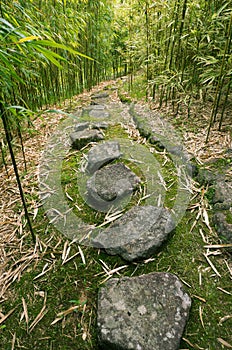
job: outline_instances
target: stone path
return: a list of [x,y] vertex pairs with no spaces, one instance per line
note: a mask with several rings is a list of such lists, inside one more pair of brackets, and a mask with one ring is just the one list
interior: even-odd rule
[[[100,289],[98,299],[98,331],[100,348],[107,350],[113,349],[124,350],[174,350],[178,349],[188,317],[191,301],[177,276],[167,273],[153,273],[137,277],[125,277],[118,279],[111,279]],[[146,137],[150,142],[172,154],[172,159],[177,168],[182,185],[188,186],[188,174],[192,173],[192,168],[175,132],[165,125],[161,118],[156,118],[155,125],[152,116],[149,121],[143,118],[150,113],[135,106],[129,107],[123,107],[109,102],[107,91],[92,96],[92,103],[79,114],[79,121],[70,135],[71,142],[73,148],[80,149],[91,142],[96,142],[88,153],[86,161],[82,169],[83,175],[87,176],[86,191],[86,202],[96,210],[106,212],[111,209],[123,209],[141,180],[133,171],[123,164],[124,154],[118,141],[104,141],[104,129],[117,122],[134,123],[142,136]],[[95,247],[103,249],[110,255],[118,255],[129,262],[140,259],[148,258],[162,248],[162,244],[167,241],[170,234],[174,234],[174,229],[188,201],[188,190],[181,189],[177,200],[172,212],[164,207],[151,205],[134,206],[117,219],[108,227],[102,231],[97,232],[92,242]]]
[[[210,169],[210,164],[206,164],[206,168],[200,170],[197,176],[198,181],[203,184],[207,185],[210,189],[207,191],[211,193],[211,198],[209,198],[213,208],[213,222],[219,236],[225,244],[232,244],[232,178],[225,175],[232,161],[232,157],[230,153],[226,159],[229,160],[228,165],[225,165],[221,168],[215,169],[215,165]],[[232,252],[231,248],[227,251]]]
[[[201,169],[198,173],[182,146],[181,141],[176,131],[158,114],[140,105],[131,105],[114,102],[109,98],[109,93],[105,91],[92,96],[91,104],[80,111],[75,112],[68,121],[64,121],[49,145],[44,155],[45,160],[40,172],[41,188],[49,188],[50,195],[42,199],[47,215],[59,231],[64,233],[69,239],[91,246],[102,249],[110,255],[119,255],[129,263],[147,259],[161,250],[164,243],[168,245],[169,236],[175,234],[175,228],[185,214],[191,195],[191,176],[197,176],[198,182],[208,184],[211,194],[211,200],[214,211],[214,221],[219,234],[227,243],[232,243],[232,180],[213,170]],[[98,300],[98,335],[100,348],[107,350],[177,350],[188,318],[191,301],[177,276],[167,273],[158,273],[154,273],[137,277],[126,277],[108,280],[99,291]],[[89,206],[98,211],[107,212],[114,208],[119,210],[114,220],[107,228],[97,227],[84,222],[69,209],[60,180],[63,159],[72,147],[80,150],[90,145],[90,149],[81,162],[77,176],[79,193]],[[164,201],[167,188],[158,162],[149,148],[127,139],[105,141],[105,133],[113,124],[133,125],[146,140],[158,150],[167,153],[175,167],[178,180],[178,187],[171,210],[164,207]],[[142,180],[134,171],[124,164],[125,158],[140,168],[146,180],[147,194],[145,204],[133,206],[126,211],[124,209]]]
[[191,300],[187,293],[185,292],[181,283],[175,275],[168,273],[153,273],[136,277],[112,278],[104,287],[100,289],[98,299],[98,321],[97,325],[99,334],[99,341],[101,348],[107,350],[111,349],[156,350],[169,350],[178,349],[183,331],[188,318],[188,315],[191,304]]

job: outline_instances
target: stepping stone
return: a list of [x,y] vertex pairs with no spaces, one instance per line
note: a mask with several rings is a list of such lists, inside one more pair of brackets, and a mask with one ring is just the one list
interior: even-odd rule
[[139,259],[144,259],[149,257],[156,252],[161,245],[166,241],[169,235],[175,228],[175,224],[170,213],[166,208],[150,206],[136,206],[129,210],[121,217],[115,221],[107,228],[96,236],[93,240],[94,247],[104,248],[109,255],[119,255],[124,259],[128,261],[133,261]]
[[82,113],[82,117],[89,116],[87,117],[98,118],[106,118],[110,116],[110,115],[105,106],[103,105],[91,105],[83,109]]
[[77,131],[82,131],[86,129],[107,129],[109,125],[108,123],[104,122],[95,123],[83,122],[84,123],[79,123],[75,125],[74,129],[75,133]]
[[126,166],[122,163],[116,163],[118,164],[108,165],[96,171],[92,177],[87,181],[87,203],[98,210],[108,211],[112,206],[117,207],[123,200],[127,199],[132,192],[137,187],[141,180]]
[[98,94],[91,95],[91,99],[95,100],[96,99],[108,98],[109,97],[109,93],[105,92],[100,92],[102,93],[96,93]]
[[105,122],[100,122],[92,124],[89,126],[93,129],[107,129],[109,126],[109,124]]
[[[221,238],[222,238],[223,242],[224,243],[228,244],[232,244],[232,222],[229,223],[227,217],[227,210],[223,211],[219,211],[215,213],[213,217],[213,221],[216,227],[216,229]],[[228,249],[232,254],[232,248]]]
[[89,129],[90,124],[87,122],[82,122],[84,123],[79,123],[75,125],[74,130],[75,132],[82,131],[86,129]]
[[74,132],[70,134],[71,141],[72,145],[72,147],[77,149],[79,150],[88,144],[88,143],[93,142],[99,141],[104,139],[102,132],[96,129],[90,129],[92,130],[86,129],[83,130]]
[[168,273],[150,273],[150,274],[134,277],[113,278],[106,282],[104,287],[99,290],[98,299],[98,313],[97,317],[98,337],[100,347],[104,350],[114,349],[127,350],[175,350],[179,349],[181,338],[188,319],[191,302],[189,295],[184,291],[183,286],[179,279],[175,275]]
[[215,184],[215,193],[213,199],[214,208],[223,209],[230,209],[232,206],[232,181],[228,181],[220,180],[222,181],[217,181]]
[[92,174],[97,170],[104,165],[105,165],[111,161],[118,158],[122,155],[120,151],[120,147],[119,143],[115,141],[110,141],[112,142],[105,142],[105,143],[94,146],[88,153],[88,164],[87,162],[86,170],[91,174]]

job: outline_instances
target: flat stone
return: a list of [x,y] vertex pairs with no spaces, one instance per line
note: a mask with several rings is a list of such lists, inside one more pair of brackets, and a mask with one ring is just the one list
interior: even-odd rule
[[106,350],[112,349],[123,350],[175,350],[179,349],[181,338],[188,319],[191,302],[189,295],[185,292],[182,284],[178,278],[174,275],[169,273],[150,273],[150,274],[133,277],[113,278],[106,282],[104,287],[99,290],[98,299],[98,311],[97,318],[98,338],[101,349]]
[[100,169],[103,165],[105,165],[111,161],[120,157],[121,156],[120,147],[119,143],[115,141],[111,141],[94,146],[88,153],[88,160],[87,164],[86,169],[90,174],[93,174],[96,170]]
[[208,170],[209,169],[200,168],[198,171],[197,177],[196,178],[198,182],[202,185],[207,185],[207,184],[211,185],[215,183],[219,177],[219,175],[215,172]]
[[94,246],[105,249],[108,254],[113,255],[119,255],[126,260],[130,261],[147,258],[154,254],[158,249],[167,239],[170,233],[174,229],[175,225],[170,212],[165,208],[150,206],[135,206],[124,214],[124,215],[115,221],[107,228],[96,236],[93,241]]
[[109,125],[108,123],[104,122],[93,123],[85,122],[81,122],[83,123],[79,123],[74,126],[74,130],[75,132],[80,131],[82,131],[88,129],[107,129]]
[[75,132],[82,131],[86,129],[89,129],[90,124],[87,122],[82,122],[84,123],[79,123],[75,125],[74,130]]
[[109,97],[109,93],[105,92],[100,92],[102,93],[96,93],[98,94],[91,95],[91,99],[94,99],[92,100],[97,99],[108,98]]
[[[228,223],[227,220],[227,211],[219,211],[215,213],[213,217],[213,221],[216,227],[217,232],[224,242],[224,243],[228,244],[232,244],[232,223]],[[229,250],[232,252],[232,249]]]
[[138,185],[140,183],[140,179],[126,166],[122,163],[116,163],[118,164],[107,165],[99,170],[97,170],[94,174],[87,182],[87,190],[88,204],[97,209],[98,210],[109,210],[112,206],[117,207],[121,201],[129,196],[132,192]]
[[96,129],[90,129],[92,130],[86,129],[84,129],[84,130],[71,133],[70,136],[73,148],[80,149],[82,148],[90,142],[94,142],[105,139],[102,133],[102,132]]
[[222,181],[217,181],[215,184],[215,192],[213,200],[213,204],[215,204],[215,207],[219,207],[218,205],[216,206],[216,204],[223,203],[224,209],[230,209],[228,208],[232,207],[232,181],[226,181],[220,180]]
[[94,129],[107,129],[109,126],[110,125],[106,122],[97,122],[99,123],[95,123],[91,124],[91,128]]
[[87,116],[94,118],[106,118],[110,116],[110,113],[109,113],[104,105],[90,105],[82,110],[82,117]]

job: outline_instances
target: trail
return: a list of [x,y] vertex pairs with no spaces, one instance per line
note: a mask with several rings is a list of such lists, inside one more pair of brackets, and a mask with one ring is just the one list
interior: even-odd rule
[[[161,146],[161,152],[171,155],[173,161],[177,165],[177,169],[184,169],[184,174],[189,171],[189,158],[194,157],[201,165],[211,159],[224,157],[225,150],[232,142],[227,134],[220,133],[218,141],[214,137],[206,147],[202,138],[205,130],[199,129],[197,133],[187,130],[182,130],[181,138],[173,124],[169,113],[161,115],[151,108],[153,104],[141,101],[133,106],[120,102],[118,90],[121,83],[120,80],[104,83],[90,91],[74,97],[71,101],[65,101],[62,106],[51,106],[51,109],[60,110],[68,115],[59,112],[46,114],[34,121],[35,130],[32,135],[28,134],[25,138],[24,144],[27,161],[28,173],[22,177],[23,188],[26,195],[30,213],[36,230],[38,226],[36,222],[41,203],[34,198],[38,198],[38,179],[39,171],[38,166],[41,162],[41,154],[55,130],[57,126],[61,125],[65,118],[71,121],[70,127],[79,121],[83,109],[91,104],[91,95],[102,92],[109,92],[109,97],[104,103],[111,114],[112,120],[107,121],[111,123],[120,123],[127,126],[128,136],[134,136],[142,146],[149,139],[153,142],[152,147]],[[51,244],[49,236],[42,242],[38,233],[35,248],[30,241],[30,236],[25,227],[25,221],[12,167],[8,165],[8,178],[5,169],[1,168],[0,184],[2,191],[0,202],[1,227],[0,232],[0,299],[2,303],[11,299],[11,294],[16,284],[28,271],[32,267],[43,261],[44,255]],[[200,202],[188,208],[188,199],[186,203],[178,202],[175,208],[177,215],[183,216],[186,209],[191,210],[195,219],[192,224],[193,230],[201,217],[203,225],[209,225],[209,230],[211,230],[209,219],[207,203],[204,198],[204,187],[200,187],[193,180],[191,184],[183,174],[179,183],[184,192],[190,193],[191,198],[201,198]],[[211,250],[203,250],[209,260],[205,260],[210,270],[215,268],[219,275],[224,274],[213,265],[210,256]],[[217,236],[209,238],[203,234],[202,238],[205,244],[209,246],[214,242],[221,249]],[[23,156],[18,151],[17,162],[22,175],[24,172]],[[64,242],[60,243],[56,236],[57,243],[64,244],[62,256],[66,256],[68,243]],[[227,263],[227,272],[231,273],[230,263],[227,256],[220,252]],[[227,168],[227,175],[230,176],[231,169]],[[74,115],[76,119],[67,116]],[[54,259],[54,264],[59,260]]]

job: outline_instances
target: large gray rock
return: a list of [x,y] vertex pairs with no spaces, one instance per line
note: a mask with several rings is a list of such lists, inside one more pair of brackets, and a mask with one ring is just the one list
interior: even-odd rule
[[[217,231],[220,236],[224,242],[224,243],[228,244],[232,244],[232,223],[229,223],[227,219],[228,214],[226,210],[224,211],[219,211],[214,214],[213,219]],[[229,250],[232,252],[232,249]]]
[[230,209],[231,206],[232,208],[232,181],[228,181],[228,182],[221,180],[222,181],[217,181],[215,184],[215,192],[213,200],[214,208],[223,209]]
[[94,238],[93,243],[96,247],[104,248],[108,254],[115,255],[119,255],[127,261],[132,261],[138,259],[147,258],[157,251],[157,250],[166,240],[171,231],[174,229],[175,225],[170,212],[165,208],[150,206],[135,206],[120,218],[116,220],[113,224],[103,231],[101,232]]
[[84,122],[76,124],[74,128],[74,132],[82,131],[86,129],[90,129],[90,124],[87,122]]
[[82,117],[89,116],[87,117],[98,118],[106,118],[110,116],[110,115],[105,106],[103,105],[91,105],[83,109],[82,113]]
[[109,97],[109,93],[107,92],[101,92],[99,93],[98,93],[91,95],[91,99],[94,100],[104,99]]
[[93,123],[85,122],[81,122],[77,124],[76,124],[74,128],[74,130],[75,132],[80,131],[82,131],[86,129],[107,129],[109,125],[107,125],[109,124],[105,122]]
[[87,181],[87,201],[89,205],[99,210],[108,211],[112,207],[118,207],[120,202],[128,198],[129,196],[138,185],[140,183],[140,179],[126,166],[122,163],[115,163],[117,164],[108,165],[96,171],[92,177]]
[[88,160],[87,164],[86,169],[90,174],[92,174],[97,170],[104,165],[105,165],[111,161],[118,158],[122,155],[120,151],[120,146],[118,142],[116,141],[110,141],[94,146],[88,153]]
[[102,132],[96,129],[84,129],[80,131],[73,132],[70,134],[70,138],[72,143],[72,147],[77,149],[81,149],[82,148],[86,145],[91,142],[99,141],[104,139]]
[[115,278],[108,281],[103,288],[100,289],[98,297],[98,313],[97,320],[99,343],[100,347],[104,350],[177,350],[187,321],[191,304],[191,300],[187,293],[183,290],[183,285],[175,275],[168,273],[153,273],[136,277],[125,277],[119,279]]

